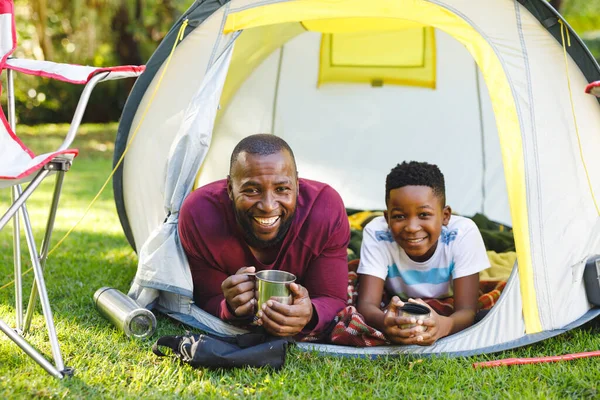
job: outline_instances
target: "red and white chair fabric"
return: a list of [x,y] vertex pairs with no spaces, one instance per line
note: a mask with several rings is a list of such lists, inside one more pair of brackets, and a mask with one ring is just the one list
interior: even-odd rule
[[586,86],[585,91],[585,93],[591,94],[597,97],[600,97],[600,81],[596,81],[591,83],[590,83]]
[[[78,150],[70,148],[79,126],[91,92],[98,82],[139,76],[144,70],[144,66],[125,66],[102,68],[50,62],[9,58],[17,46],[17,41],[14,17],[14,5],[12,0],[0,0],[0,72],[6,71],[8,119],[0,109],[0,189],[12,188],[12,203],[0,219],[0,231],[13,219],[13,242],[15,278],[16,317],[14,330],[0,318],[0,331],[3,332],[50,374],[60,379],[73,372],[64,365],[57,337],[43,274],[65,171],[69,170]],[[13,72],[50,78],[74,84],[86,85],[81,95],[68,132],[61,145],[53,152],[36,155],[17,137],[15,122],[15,103],[13,85]],[[54,196],[52,200],[45,234],[39,253],[35,242],[26,205],[27,200],[47,176],[56,171]],[[29,344],[22,335],[29,330],[32,314],[39,295],[47,328],[52,352],[53,364]],[[20,240],[20,214],[22,214],[23,226],[35,277],[29,300],[26,314],[23,313]],[[27,187],[23,191],[21,184],[28,183]]]

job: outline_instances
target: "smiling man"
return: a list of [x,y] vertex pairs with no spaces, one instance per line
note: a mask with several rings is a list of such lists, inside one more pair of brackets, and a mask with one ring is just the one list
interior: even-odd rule
[[[275,135],[259,134],[244,138],[234,149],[230,161],[230,172],[228,178],[201,187],[188,196],[181,209],[179,221],[179,235],[190,265],[194,286],[194,299],[200,307],[224,320],[248,323],[258,311],[258,324],[264,326],[269,333],[280,336],[301,336],[321,333],[345,305],[347,286],[347,247],[350,235],[349,225],[342,200],[336,191],[324,183],[298,178],[294,155],[287,143]],[[271,269],[278,269],[295,274],[298,280],[290,285],[294,300],[290,306],[270,300],[262,310],[255,310],[254,283],[247,273]]]

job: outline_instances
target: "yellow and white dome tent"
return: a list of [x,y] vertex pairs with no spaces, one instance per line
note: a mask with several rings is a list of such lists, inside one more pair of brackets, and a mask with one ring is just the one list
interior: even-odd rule
[[243,332],[205,313],[192,303],[192,278],[177,236],[178,209],[194,187],[226,176],[232,147],[245,135],[268,132],[283,137],[294,150],[300,175],[329,183],[341,193],[347,208],[384,209],[384,180],[391,167],[404,159],[437,163],[446,177],[448,203],[460,214],[484,213],[490,218],[513,226],[518,261],[498,302],[482,321],[429,347],[395,346],[360,349],[329,345],[299,344],[333,354],[364,355],[419,353],[475,354],[512,348],[547,338],[579,325],[599,314],[588,302],[582,277],[586,261],[600,252],[600,158],[594,156],[600,149],[600,107],[596,98],[583,92],[585,85],[600,78],[600,68],[584,45],[553,8],[541,0],[370,0],[198,0],[176,24],[149,61],[145,72],[137,81],[125,107],[116,142],[115,161],[125,158],[114,179],[115,199],[125,234],[139,255],[139,268],[129,295],[189,324],[224,335]]

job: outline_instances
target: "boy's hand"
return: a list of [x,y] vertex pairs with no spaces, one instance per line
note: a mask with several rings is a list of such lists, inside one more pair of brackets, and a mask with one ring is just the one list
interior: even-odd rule
[[[421,299],[409,299],[408,302],[413,303],[422,304],[430,309],[430,317],[423,320],[418,320],[414,317],[406,317],[398,316],[398,309],[405,304],[398,297],[394,297],[389,306],[384,318],[384,324],[385,326],[384,333],[389,340],[394,343],[406,345],[413,344],[426,346],[431,345],[441,337],[445,336],[442,332],[441,326],[445,326],[446,318],[439,315]],[[415,324],[414,327],[402,329],[401,325]]]
[[406,330],[401,329],[400,325],[417,322],[411,318],[398,316],[399,309],[406,304],[401,301],[399,297],[394,296],[390,302],[387,310],[384,315],[384,328],[383,332],[385,335],[391,342],[399,344],[409,344],[405,342],[407,335]]
[[409,299],[409,302],[426,306],[430,309],[430,317],[423,320],[416,321],[417,326],[405,330],[410,336],[405,340],[404,344],[415,344],[425,346],[431,345],[441,338],[448,335],[449,330],[450,318],[441,316],[430,307],[426,302],[421,299]]

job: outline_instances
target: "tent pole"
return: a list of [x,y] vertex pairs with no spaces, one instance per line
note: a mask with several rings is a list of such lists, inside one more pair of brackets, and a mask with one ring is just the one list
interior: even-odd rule
[[474,60],[474,67],[476,87],[477,93],[478,107],[481,142],[482,169],[482,174],[481,189],[482,193],[481,208],[481,213],[485,215],[485,210],[486,190],[485,186],[486,178],[486,164],[485,141],[484,128],[483,115],[481,93],[479,75],[477,64]]
[[279,86],[281,73],[281,69],[283,56],[283,46],[281,46],[280,49],[278,64],[277,75],[275,85],[274,95],[272,109],[271,134],[275,134],[275,122],[277,105]]

